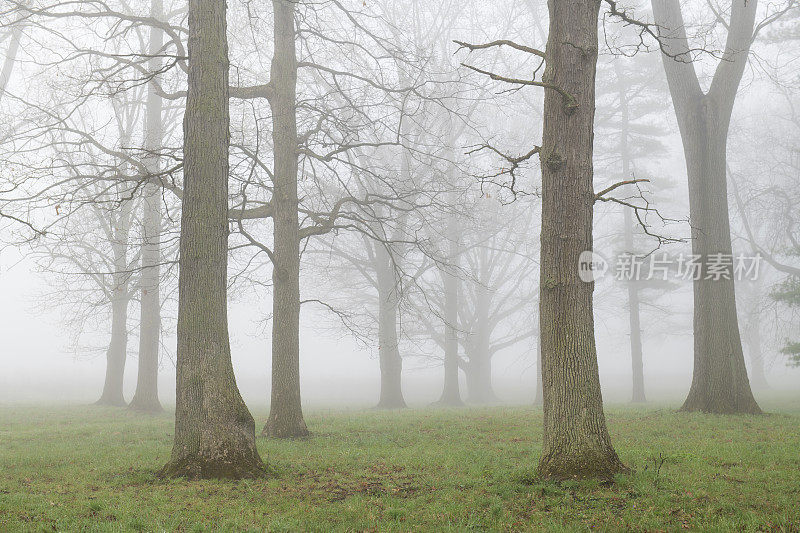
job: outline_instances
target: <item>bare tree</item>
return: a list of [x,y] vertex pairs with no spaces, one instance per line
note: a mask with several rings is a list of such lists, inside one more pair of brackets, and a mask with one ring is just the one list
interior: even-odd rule
[[185,183],[181,228],[179,288],[177,372],[177,396],[174,445],[171,458],[161,471],[162,475],[195,478],[247,478],[265,475],[265,467],[256,449],[254,421],[239,393],[232,368],[227,319],[228,207],[228,183],[230,126],[226,5],[215,0],[189,0],[188,89],[184,127],[184,155]]
[[544,118],[542,145],[521,158],[505,157],[509,162],[516,165],[538,153],[542,168],[542,222],[540,274],[540,324],[544,412],[544,441],[539,471],[542,476],[557,479],[595,477],[608,478],[625,469],[612,447],[603,412],[595,341],[592,297],[595,283],[582,281],[578,272],[581,254],[592,250],[593,204],[624,183],[619,183],[597,195],[593,189],[593,133],[595,110],[595,80],[598,51],[599,0],[589,2],[549,0],[550,26],[546,51],[504,40],[478,45],[458,43],[471,50],[505,45],[540,58],[547,65],[541,79],[521,79],[499,75],[474,67],[470,68],[494,79],[520,86],[535,86],[545,89]]
[[17,23],[12,25],[10,29],[6,31],[0,42],[8,41],[3,62],[0,71],[0,103],[1,101],[13,71],[22,36],[24,25]]
[[742,339],[750,364],[750,378],[755,391],[767,389],[766,369],[776,356],[790,355],[790,363],[796,352],[796,344],[788,330],[794,329],[797,288],[797,280],[800,275],[795,258],[798,248],[797,227],[795,222],[797,178],[800,161],[798,156],[797,133],[800,129],[800,118],[796,112],[796,99],[789,88],[780,87],[767,122],[760,116],[747,123],[742,120],[732,136],[730,164],[727,169],[736,215],[732,222],[734,246],[763,259],[757,278],[737,281],[739,315],[742,325]]
[[[11,25],[9,29],[3,33],[0,39],[0,43],[8,42],[4,57],[0,71],[0,102],[1,104],[13,72],[16,61],[16,57],[19,50],[20,43],[23,33],[23,25],[18,22]],[[30,223],[0,209],[0,219],[7,219],[33,229],[33,227]]]
[[442,322],[444,327],[443,344],[443,361],[444,373],[442,394],[437,404],[443,406],[458,406],[463,405],[460,389],[459,378],[459,364],[461,360],[459,355],[458,330],[458,311],[460,299],[459,282],[461,258],[463,247],[461,243],[461,226],[458,219],[454,216],[449,216],[446,224],[447,253],[446,260],[439,269],[442,287]]
[[[658,113],[665,111],[663,80],[654,69],[660,69],[653,56],[642,54],[629,58],[613,55],[601,64],[603,68],[598,89],[601,111],[595,122],[595,131],[601,133],[596,144],[600,152],[594,159],[607,159],[605,171],[628,180],[645,177],[641,167],[657,164],[659,156],[669,152],[659,138],[667,133],[658,123]],[[631,401],[635,403],[645,402],[642,308],[648,303],[644,291],[650,284],[643,283],[641,279],[632,279],[625,282],[631,360],[632,382]],[[621,243],[625,254],[644,255],[637,238],[642,235],[632,209],[622,205],[623,217]],[[661,185],[667,181],[667,177],[658,175],[658,180]],[[654,203],[654,199],[649,197],[649,201]],[[652,252],[652,247],[646,251]]]
[[277,437],[300,437],[308,435],[301,408],[299,374],[300,266],[300,233],[298,217],[298,141],[296,107],[297,59],[296,55],[295,2],[291,0],[273,0],[274,24],[274,55],[272,62],[270,82],[273,88],[270,100],[273,118],[274,186],[272,199],[274,236],[273,277],[272,381],[270,411],[263,433]]
[[128,308],[131,300],[129,254],[129,239],[133,202],[122,199],[119,212],[112,212],[103,222],[104,230],[111,245],[113,255],[111,277],[112,281],[111,294],[111,338],[107,354],[106,375],[102,394],[97,405],[126,406],[123,394],[123,380],[127,357],[128,331]]
[[595,93],[594,85],[598,50],[597,27],[600,2],[569,2],[549,0],[550,26],[546,53],[544,125],[540,156],[542,163],[542,236],[540,274],[540,328],[542,343],[542,366],[544,401],[544,443],[538,471],[546,477],[610,477],[624,468],[611,445],[603,412],[596,353],[592,304],[593,283],[586,283],[579,278],[577,267],[581,253],[592,249],[592,226],[594,201],[592,164]]
[[[524,232],[518,229],[530,227],[534,210],[523,205],[519,214],[502,220],[499,214],[499,202],[495,199],[482,198],[475,210],[483,211],[476,221],[483,231],[466,232],[462,235],[464,251],[461,255],[464,276],[459,281],[457,316],[458,339],[464,351],[464,357],[459,359],[459,366],[464,370],[467,381],[467,398],[470,403],[483,404],[498,401],[492,385],[492,362],[495,355],[533,337],[538,331],[531,319],[531,304],[536,301],[536,291],[531,281],[538,267]],[[446,313],[447,303],[442,306]],[[504,211],[510,215],[508,207]]]
[[[158,393],[158,375],[161,328],[161,283],[162,189],[155,182],[144,186],[143,196],[142,233],[143,242],[141,248],[139,344],[137,386],[129,407],[149,413],[161,411]],[[164,129],[162,123],[163,104],[154,81],[148,84],[145,108],[145,163],[152,176],[160,175],[160,152],[164,143]],[[159,56],[164,44],[164,31],[160,28],[151,26],[147,54],[151,56],[150,69],[154,76],[162,66]],[[163,0],[153,0],[151,6],[151,17],[159,21],[163,18]]]
[[[735,100],[745,68],[750,47],[756,35],[772,17],[756,25],[757,0],[731,2],[730,19],[723,22],[727,30],[725,49],[708,90],[704,92],[697,77],[680,4],[677,0],[653,0],[652,4],[663,54],[664,66],[683,142],[689,182],[692,253],[705,261],[715,254],[732,255],[730,224],[727,197],[726,157],[728,133]],[[736,309],[734,278],[732,274],[719,279],[707,276],[704,269],[694,284],[694,370],[691,388],[682,410],[717,413],[761,413],[760,408],[753,397],[745,365]]]

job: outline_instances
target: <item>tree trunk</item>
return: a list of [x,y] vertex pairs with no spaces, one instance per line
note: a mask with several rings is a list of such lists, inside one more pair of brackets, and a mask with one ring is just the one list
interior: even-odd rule
[[694,371],[691,389],[681,410],[722,414],[731,413],[761,413],[751,391],[744,359],[736,309],[733,264],[727,271],[728,279],[708,279],[707,265],[717,253],[731,258],[732,252],[727,197],[727,182],[725,161],[727,126],[720,123],[715,104],[711,98],[704,96],[698,100],[694,118],[686,117],[692,125],[683,132],[689,179],[692,254],[703,259],[699,279],[694,281]]
[[490,261],[488,257],[488,250],[485,246],[479,251],[478,268],[478,279],[474,281],[475,290],[474,329],[469,332],[468,347],[468,354],[469,364],[465,366],[465,370],[467,381],[467,402],[475,404],[484,404],[493,403],[499,401],[492,388],[491,356],[491,337],[492,329],[490,311],[492,300],[491,290],[489,286],[492,282],[491,277]]
[[[140,283],[141,289],[139,351],[137,385],[135,393],[130,405],[132,409],[145,412],[158,412],[162,410],[158,394],[158,375],[161,320],[160,284],[161,199],[161,188],[155,184],[146,184],[144,188],[142,225],[143,239],[141,254],[142,267]],[[146,106],[145,161],[148,171],[153,177],[160,173],[160,161],[158,153],[163,144],[162,109],[162,100],[156,93],[155,85],[151,83],[148,87]],[[160,52],[163,45],[163,30],[153,27],[150,34],[149,53],[152,57],[149,67],[153,74],[161,68],[161,61],[156,57]],[[157,20],[163,19],[163,6],[161,0],[153,0],[151,4],[151,16]]]
[[389,250],[382,243],[376,243],[375,247],[377,264],[379,323],[379,358],[381,381],[380,397],[377,407],[381,409],[398,409],[407,407],[402,392],[402,358],[399,351],[397,334],[398,320],[399,297],[395,273]]
[[158,384],[159,355],[161,326],[160,291],[160,265],[161,211],[160,207],[161,199],[160,190],[144,197],[143,227],[144,241],[142,248],[140,324],[138,371],[136,391],[130,405],[132,409],[145,412],[160,412],[162,408],[159,399]]
[[[644,388],[643,363],[643,352],[641,335],[639,290],[637,280],[632,280],[627,283],[628,308],[632,373],[632,403],[646,403],[646,398]],[[618,62],[614,66],[618,84],[619,103],[621,116],[620,137],[620,151],[622,166],[622,179],[632,179],[630,150],[629,146],[630,124],[628,95],[624,76]],[[634,226],[631,211],[627,206],[623,206],[624,212],[624,242],[627,253],[634,254]]]
[[[631,353],[632,375],[632,394],[631,401],[634,403],[646,403],[646,398],[644,386],[643,363],[643,353],[640,320],[640,307],[639,292],[636,286],[636,281],[629,281],[627,288],[629,312],[630,347]],[[626,237],[630,232],[631,219],[630,212],[626,210],[625,214],[626,232]]]
[[[112,305],[112,318],[111,337],[106,357],[107,361],[105,380],[102,394],[96,405],[121,406],[126,406],[123,394],[123,385],[124,373],[127,355],[127,347],[128,333],[127,326],[128,306],[130,298],[128,294],[128,274],[124,271],[113,274],[114,282]],[[115,243],[115,248],[119,246]]]
[[11,31],[9,43],[5,56],[2,69],[0,72],[0,101],[2,101],[4,95],[14,67],[22,35],[22,24],[17,23]]
[[610,478],[625,468],[612,447],[604,416],[594,333],[593,300],[594,283],[582,282],[577,273],[581,252],[592,250],[593,192],[593,131],[595,107],[595,81],[598,50],[597,30],[600,0],[548,0],[550,24],[544,82],[567,92],[568,97],[553,89],[545,89],[543,142],[540,155],[542,163],[542,215],[540,285],[540,324],[542,354],[544,432],[543,448],[538,470],[542,477],[556,479],[581,478]]
[[217,0],[189,0],[188,71],[188,90],[184,123],[184,189],[181,225],[177,341],[177,372],[175,434],[171,458],[161,471],[163,476],[196,478],[250,478],[264,475],[265,467],[256,449],[254,421],[239,393],[231,361],[227,314],[229,125],[229,70],[225,3]]
[[[476,320],[476,330],[471,333],[469,356],[469,363],[466,367],[467,389],[467,402],[474,404],[487,404],[497,402],[498,399],[493,390],[492,385],[491,354],[490,349],[489,311],[491,300],[487,286],[480,285],[477,289],[475,314]],[[489,282],[488,276],[480,281]]]
[[458,269],[460,256],[457,222],[452,217],[449,223],[449,247],[450,265],[441,271],[444,296],[444,327],[445,331],[444,362],[444,382],[443,391],[437,405],[446,406],[459,406],[464,405],[460,395],[459,374],[458,310],[458,289],[460,281],[456,274],[451,269]]
[[482,405],[494,403],[499,401],[493,390],[492,385],[491,358],[487,357],[485,353],[480,353],[477,349],[470,358],[469,364],[466,366],[467,388],[468,395],[467,400],[470,404]]
[[274,189],[272,202],[274,231],[272,360],[272,375],[270,413],[262,433],[279,439],[309,436],[302,412],[299,372],[300,270],[300,248],[297,181],[298,171],[298,143],[296,117],[296,98],[297,66],[295,42],[295,2],[290,0],[273,0],[274,18],[274,56],[272,61],[270,82],[274,89],[271,104],[273,120],[274,168]]
[[[129,236],[132,202],[125,201],[117,213],[111,213],[112,217],[108,224],[112,239],[112,247],[114,270],[112,277],[111,306],[112,310],[111,337],[107,353],[106,373],[103,391],[96,405],[125,406],[123,390],[124,373],[127,355],[128,332],[127,327],[130,296],[129,286],[130,278],[128,259]],[[100,216],[104,216],[105,211],[101,210]]]
[[734,280],[732,264],[726,273],[727,279],[708,279],[708,262],[718,254],[731,257],[732,252],[727,195],[726,154],[728,132],[735,99],[747,60],[757,9],[757,0],[733,3],[725,52],[715,74],[707,94],[703,93],[692,64],[686,59],[689,48],[679,0],[653,0],[653,8],[665,51],[678,59],[664,55],[663,61],[683,142],[688,175],[693,255],[701,261],[702,267],[694,283],[694,370],[691,388],[682,410],[721,414],[738,413],[762,413],[751,392],[745,365],[736,309]]

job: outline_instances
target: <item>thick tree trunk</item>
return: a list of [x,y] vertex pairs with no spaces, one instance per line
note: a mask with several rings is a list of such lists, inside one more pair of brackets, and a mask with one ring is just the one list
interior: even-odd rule
[[300,248],[297,181],[298,171],[298,143],[296,117],[296,98],[297,66],[295,42],[295,2],[291,0],[273,0],[274,18],[274,56],[272,61],[270,82],[274,89],[271,104],[273,120],[274,166],[274,189],[272,202],[274,231],[272,360],[272,375],[270,413],[262,433],[279,439],[309,436],[302,412],[299,371],[300,271]]
[[726,156],[728,130],[736,96],[745,67],[755,21],[758,1],[733,2],[725,51],[707,93],[703,93],[692,64],[687,58],[689,48],[679,0],[652,0],[654,13],[665,51],[663,62],[683,142],[688,175],[693,254],[703,265],[694,282],[694,372],[691,388],[682,410],[724,414],[761,412],[752,394],[745,366],[736,308],[732,264],[725,274],[726,279],[715,279],[706,268],[715,257],[730,257],[732,251],[727,196]]
[[751,391],[744,359],[736,309],[733,266],[732,261],[726,275],[729,279],[704,279],[710,277],[707,266],[717,254],[732,258],[732,253],[727,196],[726,156],[727,124],[721,124],[713,99],[705,96],[698,100],[694,116],[685,118],[691,125],[683,130],[689,180],[693,256],[702,258],[703,266],[698,279],[694,281],[694,371],[691,389],[681,410],[722,414],[731,413],[761,413]]
[[593,194],[593,132],[595,105],[595,80],[598,49],[597,29],[600,0],[549,0],[550,25],[547,49],[547,65],[543,81],[566,92],[568,97],[553,89],[545,89],[543,142],[540,156],[542,161],[542,215],[540,285],[540,329],[542,341],[542,355],[544,431],[543,448],[538,470],[542,477],[556,479],[600,477],[608,478],[625,469],[611,445],[603,410],[594,333],[593,306],[594,284],[582,282],[577,273],[581,252],[592,250]]
[[407,407],[402,392],[402,358],[399,352],[397,334],[397,307],[396,296],[392,295],[390,290],[389,294],[384,293],[380,294],[379,315],[379,356],[381,380],[380,396],[377,407],[383,409],[398,409]]
[[171,459],[162,469],[163,476],[196,478],[250,478],[264,475],[265,468],[255,446],[255,423],[238,390],[231,361],[227,314],[229,127],[229,71],[225,3],[217,0],[189,0],[188,73],[188,92],[184,122],[184,189],[181,225],[177,344],[177,372],[175,434]]
[[136,391],[130,405],[132,409],[145,412],[160,412],[162,408],[159,399],[158,384],[159,355],[161,326],[160,289],[160,265],[161,211],[160,207],[161,197],[159,190],[144,197],[143,230],[145,240],[142,250],[141,297],[138,371]]
[[443,406],[459,406],[463,405],[460,392],[459,377],[459,358],[458,323],[458,289],[460,281],[453,270],[458,270],[460,253],[457,237],[457,222],[451,218],[449,225],[449,247],[450,265],[441,272],[443,284],[444,300],[444,337],[445,341],[444,352],[444,382],[442,394],[437,404]]
[[399,351],[397,331],[398,325],[399,297],[394,269],[389,252],[383,244],[377,243],[375,247],[377,264],[378,296],[378,315],[379,358],[381,381],[380,396],[377,407],[381,409],[398,409],[407,407],[402,392],[402,358]]
[[[144,189],[142,224],[143,236],[141,255],[142,267],[140,284],[141,288],[139,351],[137,385],[130,407],[141,412],[158,412],[162,410],[158,394],[158,375],[161,320],[160,284],[161,201],[161,188],[154,184],[147,184]],[[158,152],[163,144],[162,109],[162,100],[157,94],[153,83],[148,86],[146,106],[146,121],[145,148],[147,152],[145,163],[150,174],[157,175],[160,171],[160,164]],[[150,72],[156,72],[161,66],[161,61],[156,57],[160,52],[163,45],[163,29],[151,28],[149,52],[153,58],[150,62]],[[151,16],[159,21],[163,18],[162,0],[153,0],[151,4]]]

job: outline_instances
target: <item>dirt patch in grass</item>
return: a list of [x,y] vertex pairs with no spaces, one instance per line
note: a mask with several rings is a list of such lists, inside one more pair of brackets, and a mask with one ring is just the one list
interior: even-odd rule
[[423,485],[415,475],[407,472],[403,466],[379,462],[370,465],[360,472],[345,471],[334,468],[295,472],[281,477],[292,479],[281,482],[281,490],[302,495],[311,499],[321,499],[331,502],[342,501],[352,496],[359,495],[380,497],[387,496],[402,498],[413,496],[422,491],[427,491],[431,489]]

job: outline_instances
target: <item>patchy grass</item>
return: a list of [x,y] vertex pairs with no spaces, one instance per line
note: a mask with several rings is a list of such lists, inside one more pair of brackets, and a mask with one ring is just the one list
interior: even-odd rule
[[167,460],[171,448],[172,416],[143,417],[123,409],[0,407],[0,531],[207,531],[281,531],[538,530],[561,531],[603,530],[660,531],[688,530],[800,531],[800,397],[762,402],[775,414],[759,417],[723,417],[676,413],[669,409],[609,407],[609,426],[618,452],[633,471],[610,485],[591,482],[543,483],[535,474],[541,439],[541,411],[528,408],[335,412],[315,411],[306,416],[314,437],[298,441],[258,440],[261,453],[279,473],[278,479],[235,482],[196,482],[156,480],[153,473]]

